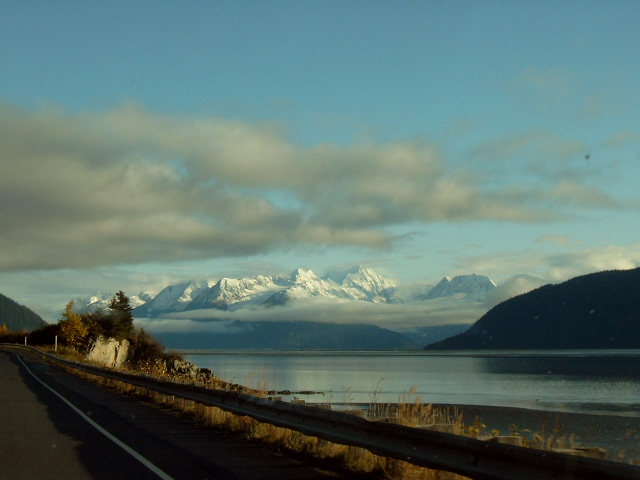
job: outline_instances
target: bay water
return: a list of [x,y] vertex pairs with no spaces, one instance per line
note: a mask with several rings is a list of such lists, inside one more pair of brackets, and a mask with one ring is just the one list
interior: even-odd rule
[[342,405],[423,401],[427,403],[516,407],[544,410],[640,417],[640,350],[593,351],[514,351],[437,353],[427,352],[201,352],[186,352],[185,359],[202,368],[210,369],[217,377],[254,388],[281,391],[284,399],[299,398],[311,403]]

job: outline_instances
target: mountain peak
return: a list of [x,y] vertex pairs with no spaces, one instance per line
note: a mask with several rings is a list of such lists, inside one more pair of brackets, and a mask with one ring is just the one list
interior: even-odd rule
[[294,271],[292,275],[292,279],[296,284],[300,284],[305,283],[318,281],[319,277],[310,269],[299,268]]
[[330,280],[340,285],[342,285],[348,275],[355,274],[361,271],[363,267],[358,265],[346,269],[332,270],[323,275],[322,279]]
[[177,312],[185,310],[191,301],[198,296],[199,293],[210,288],[215,284],[213,280],[192,280],[169,286],[165,288],[152,299],[135,309],[137,316],[156,316],[164,313]]
[[489,277],[472,273],[473,274],[461,275],[452,277],[445,277],[422,298],[427,300],[444,297],[449,297],[454,295],[463,294],[466,300],[479,301],[485,301],[490,293],[497,286]]

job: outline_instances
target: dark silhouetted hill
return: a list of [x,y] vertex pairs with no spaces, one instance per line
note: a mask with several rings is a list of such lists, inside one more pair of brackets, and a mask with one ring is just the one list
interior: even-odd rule
[[458,349],[593,349],[616,348],[640,348],[640,268],[630,270],[607,271],[580,276],[556,285],[547,285],[501,303],[490,310],[466,331],[450,338],[427,346],[429,350]]
[[32,331],[47,325],[47,323],[38,315],[28,308],[19,304],[13,300],[1,294],[0,295],[0,327],[6,325],[9,331],[27,330]]
[[[296,322],[248,322],[234,321],[223,330],[192,332],[174,332],[154,333],[168,349],[247,349],[270,350],[417,350],[421,348],[402,334],[371,325],[334,324],[302,321]],[[212,328],[216,324],[211,323]]]

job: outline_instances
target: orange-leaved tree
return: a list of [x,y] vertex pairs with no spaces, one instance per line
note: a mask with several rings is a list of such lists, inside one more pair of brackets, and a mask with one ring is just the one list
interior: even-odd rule
[[81,315],[73,312],[74,302],[72,299],[66,306],[59,323],[61,335],[66,339],[67,343],[75,347],[82,346],[89,333],[89,327]]

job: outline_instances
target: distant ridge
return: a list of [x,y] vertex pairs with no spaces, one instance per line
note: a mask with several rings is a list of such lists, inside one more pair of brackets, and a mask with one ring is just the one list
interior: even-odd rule
[[617,348],[640,348],[640,267],[630,270],[600,272],[577,277],[557,285],[547,285],[501,303],[490,310],[466,331],[448,339],[426,346],[428,350],[493,349],[594,349]]
[[15,331],[26,330],[28,331],[35,330],[48,324],[39,316],[28,308],[19,304],[10,298],[0,294],[0,327],[6,325],[9,331]]
[[356,325],[313,322],[215,322],[221,326],[217,332],[200,331],[196,332],[161,332],[154,334],[170,349],[229,349],[240,350],[244,349],[257,350],[402,350],[419,350],[420,347],[402,334],[371,325]]

